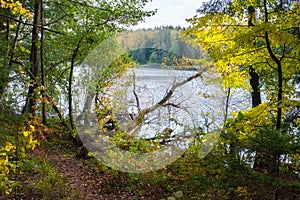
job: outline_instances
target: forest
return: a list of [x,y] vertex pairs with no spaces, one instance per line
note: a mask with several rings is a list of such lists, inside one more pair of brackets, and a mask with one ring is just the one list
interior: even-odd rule
[[156,14],[157,10],[147,11],[143,8],[153,0],[0,0],[0,186],[0,199],[114,199],[143,200],[239,199],[258,200],[264,199],[281,200],[300,199],[300,1],[293,0],[206,0],[196,8],[193,18],[187,19],[190,27],[172,26],[162,26],[145,29],[132,30],[133,26]]

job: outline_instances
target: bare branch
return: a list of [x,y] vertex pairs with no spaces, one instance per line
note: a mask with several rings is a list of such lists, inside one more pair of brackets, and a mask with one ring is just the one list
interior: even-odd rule
[[202,75],[205,70],[206,72],[207,67],[205,67],[202,71],[195,74],[182,81],[175,83],[174,84],[166,94],[159,102],[152,106],[147,108],[144,108],[138,115],[136,121],[136,125],[140,126],[144,121],[144,119],[145,115],[155,110],[161,106],[165,106],[165,105],[167,102],[172,96],[175,90],[176,89],[181,86],[201,76]]
[[141,112],[140,103],[138,96],[136,92],[136,80],[135,73],[133,70],[133,93],[135,97],[136,103],[137,108],[139,113]]
[[167,107],[165,106],[171,106],[177,108],[181,108],[179,104],[169,103],[166,103],[161,106]]
[[168,101],[172,96],[175,90],[181,86],[201,76],[207,69],[207,67],[206,67],[202,69],[202,71],[195,74],[194,75],[187,78],[186,79],[179,82],[173,84],[171,88],[167,91],[165,96],[159,101],[155,104],[149,107],[145,108],[140,111],[135,119],[135,124],[133,128],[126,134],[130,136],[132,135],[137,131],[138,131],[140,127],[141,127],[145,120],[145,115],[149,114],[149,113],[154,111],[161,106],[165,107],[168,106],[172,106],[177,108],[181,108],[180,105],[169,102]]

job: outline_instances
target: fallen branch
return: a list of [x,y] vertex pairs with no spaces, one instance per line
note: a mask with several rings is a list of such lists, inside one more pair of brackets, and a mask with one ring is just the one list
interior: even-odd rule
[[171,103],[167,103],[167,102],[172,96],[175,90],[179,87],[201,76],[203,73],[207,68],[204,68],[203,71],[197,73],[193,75],[182,81],[175,83],[162,99],[159,102],[152,106],[147,108],[142,109],[139,113],[135,122],[137,124],[135,125],[140,125],[144,122],[144,118],[148,113],[152,112],[161,106],[165,106],[169,104],[173,106],[177,107],[179,106]]
[[197,73],[192,76],[189,77],[184,80],[173,84],[173,86],[169,89],[164,97],[159,101],[155,104],[153,106],[142,109],[138,114],[135,120],[135,125],[132,129],[132,130],[128,132],[128,134],[129,136],[134,134],[141,126],[145,120],[145,115],[150,114],[148,113],[152,112],[161,106],[165,107],[168,106],[172,106],[178,108],[180,108],[180,106],[173,103],[169,103],[168,101],[172,96],[175,90],[185,84],[201,76],[207,69],[207,67],[204,67],[202,71]]

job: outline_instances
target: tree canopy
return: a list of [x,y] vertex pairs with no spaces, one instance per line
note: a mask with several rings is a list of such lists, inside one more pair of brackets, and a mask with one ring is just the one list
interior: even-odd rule
[[[278,183],[285,180],[280,176],[284,171],[285,165],[291,165],[299,169],[299,84],[298,80],[299,68],[299,17],[300,5],[294,1],[223,1],[213,0],[206,3],[197,11],[202,15],[189,20],[194,26],[185,32],[194,36],[195,42],[207,50],[212,61],[212,71],[220,73],[222,78],[223,87],[234,90],[241,88],[250,92],[252,96],[252,103],[248,109],[239,111],[226,120],[223,134],[228,149],[223,152],[229,156],[226,162],[238,161],[248,165],[256,170],[276,179]],[[274,198],[278,199],[278,189],[275,189]]]

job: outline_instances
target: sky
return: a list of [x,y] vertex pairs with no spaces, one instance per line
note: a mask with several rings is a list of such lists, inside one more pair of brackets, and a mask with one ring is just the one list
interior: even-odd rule
[[145,22],[139,24],[138,26],[134,27],[134,29],[143,28],[154,28],[155,26],[168,25],[176,26],[178,25],[186,27],[190,24],[184,20],[190,18],[191,18],[196,15],[196,11],[201,5],[203,1],[204,0],[153,0],[153,1],[147,4],[145,8],[145,10],[153,10],[157,9],[157,13],[153,16],[149,18],[147,18]]

